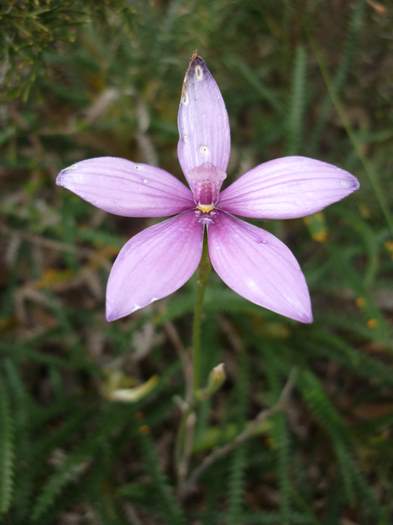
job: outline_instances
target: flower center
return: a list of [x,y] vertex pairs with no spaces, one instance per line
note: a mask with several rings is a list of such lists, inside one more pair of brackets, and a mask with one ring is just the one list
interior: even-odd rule
[[198,205],[195,209],[195,214],[197,218],[198,222],[199,222],[204,225],[207,225],[215,222],[215,217],[217,213],[214,209],[214,205],[208,205],[210,206],[202,205]]
[[196,205],[196,209],[203,213],[207,214],[214,210],[215,207],[214,204],[203,204],[199,202],[197,206]]
[[198,205],[207,206],[212,205],[217,200],[218,194],[216,186],[213,182],[207,179],[203,179],[195,182],[194,187],[194,198],[196,198]]
[[191,171],[188,175],[188,177],[196,206],[196,210],[204,214],[209,214],[214,210],[219,198],[220,189],[223,182],[227,175],[209,163],[204,163]]

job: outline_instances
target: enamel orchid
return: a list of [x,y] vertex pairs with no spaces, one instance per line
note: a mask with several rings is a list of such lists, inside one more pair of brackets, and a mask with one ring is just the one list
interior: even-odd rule
[[92,204],[110,213],[130,217],[173,217],[147,228],[129,240],[121,250],[112,268],[107,286],[106,315],[108,321],[119,319],[175,292],[193,275],[201,259],[204,233],[207,233],[209,256],[214,270],[229,287],[250,301],[280,314],[304,323],[312,322],[311,303],[306,281],[297,261],[285,244],[268,232],[242,220],[236,216],[261,219],[286,219],[304,217],[344,198],[360,187],[357,179],[349,173],[333,165],[306,157],[290,156],[268,161],[250,170],[222,191],[230,155],[230,130],[227,112],[220,90],[202,58],[194,54],[185,76],[178,114],[179,139],[178,146],[178,159],[190,189],[169,173],[159,168],[114,157],[102,157],[81,161],[61,171],[56,182]]

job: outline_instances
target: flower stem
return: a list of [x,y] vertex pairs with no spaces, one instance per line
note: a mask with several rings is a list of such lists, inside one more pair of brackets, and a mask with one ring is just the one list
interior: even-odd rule
[[198,394],[201,389],[201,333],[203,306],[203,302],[210,269],[210,264],[208,253],[207,241],[205,236],[203,243],[203,251],[197,275],[196,292],[192,332],[192,361],[189,363],[190,373],[186,373],[186,393],[185,398],[181,405],[182,414],[177,435],[174,458],[176,467],[178,482],[178,489],[181,493],[183,484],[187,476],[189,463],[192,452],[193,443],[196,420],[196,406],[198,402]]
[[196,288],[196,297],[194,311],[192,334],[192,356],[193,402],[201,385],[201,330],[202,320],[203,304],[207,282],[210,271],[210,263],[208,255],[207,236],[204,236],[203,251],[200,264],[198,270]]

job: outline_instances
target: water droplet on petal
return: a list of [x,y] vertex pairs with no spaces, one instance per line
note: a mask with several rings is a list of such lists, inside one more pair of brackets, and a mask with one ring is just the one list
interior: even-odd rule
[[209,149],[208,146],[204,145],[201,145],[199,149],[201,154],[206,155],[210,154],[209,153]]
[[130,313],[133,313],[141,308],[141,306],[137,304],[134,304],[132,308]]
[[143,184],[148,184],[148,179],[144,178],[143,180]]
[[188,105],[189,101],[189,98],[187,92],[183,92],[183,93],[181,97],[181,101],[183,105]]
[[252,279],[247,279],[247,285],[253,290],[257,290],[258,288],[258,286],[256,282]]

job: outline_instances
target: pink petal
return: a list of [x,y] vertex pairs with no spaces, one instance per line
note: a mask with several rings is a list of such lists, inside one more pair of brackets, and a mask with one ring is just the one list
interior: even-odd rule
[[242,176],[221,193],[219,207],[232,213],[247,217],[273,219],[285,219],[302,217],[316,212],[333,203],[342,199],[359,188],[359,181],[348,172],[333,165],[309,158],[297,156],[290,156],[273,160],[259,165]]
[[211,164],[221,172],[226,172],[230,154],[230,131],[227,111],[219,88],[201,56],[194,55],[191,61],[185,76],[178,114],[178,125],[180,138],[178,144],[178,158],[186,178],[190,182],[189,172],[205,163]]
[[270,233],[229,215],[221,212],[214,224],[209,225],[208,236],[210,260],[215,270],[225,283],[237,293],[250,301],[280,314],[304,323],[312,323],[312,314],[309,294],[306,282],[298,263],[292,253],[283,243]]
[[124,159],[112,157],[99,157],[79,162],[61,171],[57,178],[56,183],[70,190],[88,202],[108,212],[118,215],[132,217],[159,217],[167,215],[172,215],[194,206],[191,192],[179,180],[162,169],[144,164],[137,164]]
[[192,276],[198,265],[202,254],[203,236],[203,229],[193,212],[186,212],[147,228],[129,240],[123,247],[113,265],[107,285],[106,313],[108,321],[113,321],[136,311],[161,298],[165,297],[178,289]]

